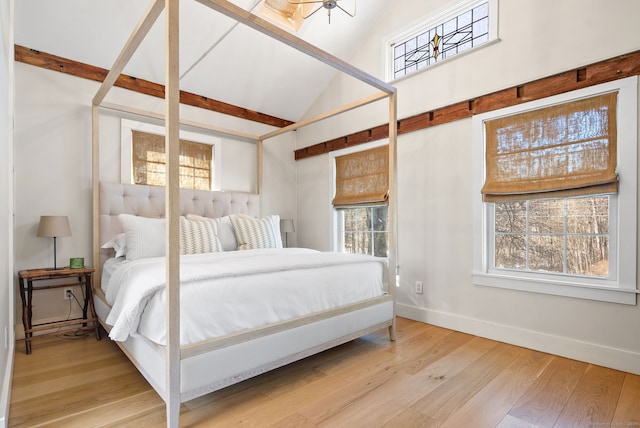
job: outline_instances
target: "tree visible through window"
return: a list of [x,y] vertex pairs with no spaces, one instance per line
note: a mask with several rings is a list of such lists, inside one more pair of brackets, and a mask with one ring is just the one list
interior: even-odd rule
[[637,204],[637,78],[633,77],[578,90],[552,97],[473,116],[474,163],[473,233],[474,237],[472,281],[476,285],[625,304],[636,304]]
[[[166,178],[165,136],[138,131],[132,131],[132,151],[133,183],[164,186]],[[212,160],[213,146],[203,143],[180,140],[179,170],[180,178],[180,188],[211,190],[212,182]]]
[[547,272],[607,278],[609,271],[609,196],[594,196],[590,197],[559,199],[545,199],[495,203],[495,268],[512,269],[536,272]]
[[488,121],[486,125],[486,162],[487,168],[485,184],[482,190],[486,202],[495,202],[494,247],[494,268],[608,278],[609,272],[609,217],[610,199],[608,195],[617,193],[616,156],[617,137],[616,126],[616,91],[600,95]]
[[388,222],[389,158],[388,145],[335,157],[335,195],[333,204],[338,213],[340,228],[338,239],[341,243],[341,252],[367,254],[382,257],[388,257]]
[[350,208],[342,210],[343,226],[343,251],[346,252],[372,255],[380,257],[388,257],[388,242],[389,238],[388,227],[388,205],[382,205],[380,206]]

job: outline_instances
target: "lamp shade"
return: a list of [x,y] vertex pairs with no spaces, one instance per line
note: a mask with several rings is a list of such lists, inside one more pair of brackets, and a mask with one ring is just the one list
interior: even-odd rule
[[67,216],[41,216],[37,233],[37,237],[64,237],[71,236],[70,224]]
[[295,232],[294,223],[292,219],[281,219],[280,222],[280,228],[281,232],[286,233],[290,233]]

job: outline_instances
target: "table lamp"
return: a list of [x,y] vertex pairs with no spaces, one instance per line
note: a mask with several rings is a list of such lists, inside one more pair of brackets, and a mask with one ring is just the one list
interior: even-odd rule
[[67,216],[41,216],[37,233],[37,237],[53,237],[54,243],[54,265],[53,270],[58,269],[56,263],[56,237],[64,237],[71,236],[70,224]]
[[281,232],[285,234],[285,247],[288,247],[288,239],[287,234],[295,231],[294,226],[293,220],[291,219],[281,219],[280,222],[280,228]]

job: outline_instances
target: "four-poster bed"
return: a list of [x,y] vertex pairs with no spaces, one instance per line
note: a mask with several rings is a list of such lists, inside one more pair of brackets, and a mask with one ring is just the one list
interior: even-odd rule
[[[181,266],[180,245],[180,225],[186,216],[194,215],[217,218],[246,214],[256,217],[260,216],[259,196],[225,192],[185,191],[178,188],[179,89],[178,84],[178,0],[158,0],[153,2],[130,38],[93,100],[92,114],[93,168],[93,259],[97,269],[96,304],[100,320],[108,331],[112,326],[106,322],[114,302],[108,303],[100,279],[106,252],[99,247],[123,231],[124,214],[142,217],[162,217],[166,250],[163,254],[161,267],[164,271],[162,288],[166,305],[162,311],[166,327],[163,342],[159,344],[138,335],[125,335],[118,344],[167,403],[167,426],[178,426],[180,403],[385,327],[389,328],[390,338],[394,338],[395,322],[393,304],[393,291],[396,273],[395,215],[396,93],[393,87],[324,52],[250,13],[224,0],[196,0],[204,5],[317,59],[381,91],[375,95],[331,111],[255,138],[258,152],[258,194],[262,187],[262,141],[385,98],[389,98],[389,246],[388,269],[384,270],[386,289],[378,295],[359,298],[300,315],[193,343],[181,343],[181,281],[190,268]],[[167,169],[167,184],[165,188],[119,184],[100,183],[99,158],[99,110],[104,107],[130,112],[134,109],[103,103],[105,96],[157,18],[164,9],[166,22],[166,95],[165,117]],[[202,125],[222,133],[246,138],[248,134]],[[127,228],[126,236],[129,240],[131,231]],[[365,270],[374,270],[369,263]],[[307,282],[299,277],[298,283]]]

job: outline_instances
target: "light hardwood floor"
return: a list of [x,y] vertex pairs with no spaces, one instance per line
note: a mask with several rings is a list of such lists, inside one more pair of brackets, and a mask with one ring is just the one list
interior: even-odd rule
[[[404,319],[398,319],[398,340],[390,343],[384,330],[266,374],[183,404],[181,410],[181,427],[229,426],[270,427],[484,427],[640,427],[640,376],[562,358]],[[164,426],[165,405],[113,342],[107,339],[97,342],[93,335],[77,339],[45,338],[33,342],[33,355],[24,355],[24,341],[17,342],[9,421],[9,427],[147,427]]]

